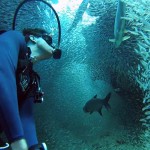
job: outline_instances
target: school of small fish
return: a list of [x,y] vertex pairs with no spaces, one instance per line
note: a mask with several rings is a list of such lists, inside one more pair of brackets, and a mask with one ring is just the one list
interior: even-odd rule
[[136,1],[132,3],[128,0],[125,0],[128,6],[132,7],[132,9],[128,9],[127,18],[125,19],[127,19],[132,23],[133,29],[130,33],[136,36],[138,40],[137,46],[138,47],[134,49],[141,57],[140,63],[138,66],[139,73],[141,69],[144,68],[144,72],[141,73],[141,78],[140,75],[138,79],[137,77],[136,80],[141,88],[145,92],[145,96],[143,100],[143,102],[145,105],[144,109],[143,107],[144,114],[145,112],[146,117],[140,120],[142,121],[144,126],[150,127],[150,8],[148,7],[147,7],[150,2],[146,1],[148,0]]

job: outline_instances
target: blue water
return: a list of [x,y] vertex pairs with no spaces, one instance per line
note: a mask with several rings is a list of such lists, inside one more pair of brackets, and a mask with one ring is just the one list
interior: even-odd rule
[[[114,52],[114,49],[111,43],[109,43],[108,39],[113,36],[113,27],[116,8],[116,3],[109,3],[101,2],[98,0],[89,1],[86,9],[79,11],[78,9],[82,1],[70,0],[65,1],[61,0],[58,1],[52,0],[51,3],[59,15],[62,29],[62,37],[60,47],[63,52],[61,60],[47,60],[36,65],[35,69],[40,73],[42,86],[45,93],[45,99],[44,103],[36,106],[35,115],[37,123],[37,129],[40,141],[44,141],[47,142],[49,148],[55,150],[75,150],[79,149],[84,150],[99,150],[97,149],[110,150],[115,148],[119,150],[120,148],[129,150],[134,148],[134,140],[131,140],[129,128],[133,128],[127,123],[131,120],[128,114],[128,105],[124,102],[126,102],[125,98],[120,97],[114,90],[112,83],[113,74],[112,73],[112,68],[118,57]],[[17,18],[16,30],[20,30],[26,27],[40,27],[46,29],[53,34],[53,41],[57,46],[57,39],[58,33],[57,22],[55,16],[49,7],[42,3],[36,2],[30,2],[24,5],[19,12]],[[110,100],[110,104],[112,108],[109,112],[103,109],[103,118],[97,112],[90,115],[83,112],[83,105],[96,94],[103,99],[110,90],[112,92],[112,96]],[[4,0],[0,2],[2,7],[1,11],[4,16],[4,12],[8,12],[3,21],[1,17],[1,25],[11,29],[12,20],[14,12],[19,2],[18,0],[5,4]],[[124,54],[120,54],[122,63],[120,65],[126,69],[125,65],[126,61]],[[71,31],[68,31],[70,28],[75,17],[77,22]],[[77,11],[79,15],[76,17]]]

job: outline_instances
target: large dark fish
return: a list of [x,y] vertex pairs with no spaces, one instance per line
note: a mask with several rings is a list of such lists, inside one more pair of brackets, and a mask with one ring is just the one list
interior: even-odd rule
[[90,0],[83,0],[78,9],[76,13],[75,17],[71,26],[68,31],[69,33],[72,29],[76,28],[77,24],[82,20],[82,17],[87,8],[89,1]]
[[96,97],[98,96],[96,95],[91,99],[87,102],[83,108],[83,110],[84,112],[92,114],[94,111],[97,112],[102,116],[102,112],[101,111],[103,106],[103,104],[108,111],[110,108],[111,108],[109,104],[108,103],[110,99],[111,95],[111,93],[109,93],[104,99],[100,99]]

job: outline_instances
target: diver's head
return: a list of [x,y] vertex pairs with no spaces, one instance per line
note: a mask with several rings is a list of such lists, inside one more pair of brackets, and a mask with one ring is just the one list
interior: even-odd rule
[[[25,29],[23,30],[23,34],[25,37],[26,43],[27,41],[27,46],[30,47],[31,51],[31,55],[37,54],[37,48],[38,50],[39,48],[38,53],[43,53],[45,50],[45,54],[44,58],[47,58],[48,56],[48,54],[52,53],[54,59],[60,59],[61,57],[61,51],[60,49],[56,49],[53,45],[52,47],[52,38],[48,32],[44,31],[46,30],[35,28],[37,29]],[[47,54],[47,50],[49,51],[50,48],[52,52],[51,52]]]
[[29,42],[29,40],[33,42],[35,42],[35,39],[40,38],[44,39],[48,45],[52,46],[52,37],[51,36],[46,30],[37,28],[34,29],[28,28],[23,30],[23,34],[25,37],[26,42]]

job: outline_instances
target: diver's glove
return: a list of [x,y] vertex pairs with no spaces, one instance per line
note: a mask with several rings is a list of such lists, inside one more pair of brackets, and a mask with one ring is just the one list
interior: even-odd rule
[[62,51],[59,49],[55,49],[53,52],[53,58],[56,59],[60,59],[62,54]]

